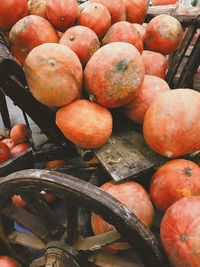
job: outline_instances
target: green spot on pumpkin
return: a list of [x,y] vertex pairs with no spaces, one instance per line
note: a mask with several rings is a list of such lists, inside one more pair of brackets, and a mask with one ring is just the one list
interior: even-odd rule
[[128,69],[128,61],[126,60],[122,60],[118,62],[115,67],[116,72],[120,72],[121,73]]

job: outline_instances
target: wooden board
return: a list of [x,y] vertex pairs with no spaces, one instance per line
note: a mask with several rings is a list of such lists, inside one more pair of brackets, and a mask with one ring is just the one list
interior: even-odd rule
[[122,118],[120,118],[121,122],[119,124],[121,130],[115,129],[114,133],[106,144],[97,150],[96,149],[95,154],[100,162],[111,177],[115,182],[119,182],[125,179],[139,177],[139,176],[152,170],[168,160],[168,159],[157,154],[152,151],[147,145],[144,140],[142,133],[137,130],[135,126],[131,123],[124,120],[122,124]]

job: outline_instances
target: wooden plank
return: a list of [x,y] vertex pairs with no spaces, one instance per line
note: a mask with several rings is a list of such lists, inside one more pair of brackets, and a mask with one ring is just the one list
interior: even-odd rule
[[155,153],[147,146],[141,133],[133,129],[130,128],[125,131],[121,131],[113,134],[107,143],[102,147],[95,151],[95,154],[105,169],[114,181],[117,182],[130,178],[135,178],[157,167],[161,164],[169,160]]

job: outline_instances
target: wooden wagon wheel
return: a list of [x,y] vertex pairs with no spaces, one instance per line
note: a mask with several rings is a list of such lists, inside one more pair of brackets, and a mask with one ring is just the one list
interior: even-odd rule
[[[14,256],[25,266],[38,267],[40,266],[57,267],[67,266],[72,267],[92,266],[86,261],[93,255],[95,250],[100,248],[122,238],[130,243],[135,249],[145,267],[167,267],[168,263],[153,234],[138,220],[136,216],[123,205],[111,196],[97,187],[86,182],[71,176],[52,171],[44,170],[37,170],[33,169],[16,172],[4,178],[0,182],[0,198],[1,220],[0,237],[11,253]],[[77,226],[78,222],[78,206],[86,207],[103,217],[106,221],[115,226],[116,229],[108,233],[89,237],[78,240]],[[42,189],[52,193],[67,201],[67,224],[62,224],[49,207],[39,196]],[[41,253],[39,258],[32,260],[20,254],[24,247],[38,250]],[[27,204],[27,209],[17,207],[10,201],[10,197],[16,194],[20,194]],[[32,233],[19,233],[13,226],[13,221],[17,223],[30,231]]]

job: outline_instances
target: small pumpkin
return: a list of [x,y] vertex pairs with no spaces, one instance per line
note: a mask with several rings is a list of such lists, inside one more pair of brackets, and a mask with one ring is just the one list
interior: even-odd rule
[[44,18],[46,18],[46,8],[47,0],[29,0],[28,3],[29,11],[30,15],[35,15],[40,16]]
[[148,8],[148,0],[124,0],[126,7],[126,20],[131,23],[137,23],[141,24],[144,22],[145,18]]
[[58,110],[56,114],[56,123],[57,125],[65,136],[68,139],[75,144],[81,147],[90,149],[94,149],[99,147],[106,143],[110,136],[112,132],[112,116],[110,112],[105,108],[95,103],[93,103],[87,100],[77,100],[66,106]]

